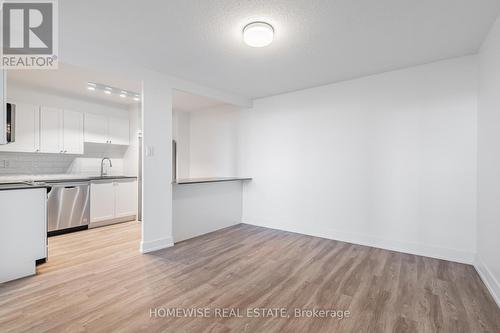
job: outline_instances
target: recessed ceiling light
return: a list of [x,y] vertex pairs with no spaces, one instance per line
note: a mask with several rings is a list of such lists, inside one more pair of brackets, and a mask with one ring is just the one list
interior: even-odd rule
[[135,95],[133,98],[134,101],[140,101],[140,96],[139,95]]
[[273,27],[269,24],[264,22],[253,22],[243,27],[243,39],[246,44],[252,47],[263,47],[268,45],[272,43],[274,36],[274,31]]
[[109,95],[110,94],[112,93],[112,89],[110,87],[106,87],[104,91],[104,93]]
[[88,81],[87,88],[90,91],[95,91],[96,89],[96,84],[89,82]]
[[125,98],[127,96],[127,92],[123,91],[122,91],[119,96],[122,98]]

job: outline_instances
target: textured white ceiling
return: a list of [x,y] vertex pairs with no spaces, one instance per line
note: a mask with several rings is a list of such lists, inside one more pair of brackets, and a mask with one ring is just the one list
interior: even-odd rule
[[[114,57],[204,85],[253,98],[281,93],[463,55],[475,53],[500,10],[500,0],[197,0],[151,0],[147,1],[129,0],[96,0],[76,1],[59,1],[61,45],[62,55],[66,47],[79,48],[84,52]],[[241,40],[241,28],[253,20],[263,20],[272,24],[277,32],[272,46],[260,49],[247,47]]]

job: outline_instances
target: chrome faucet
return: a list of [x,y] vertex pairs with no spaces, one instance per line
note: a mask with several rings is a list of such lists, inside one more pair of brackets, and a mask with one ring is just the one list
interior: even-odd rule
[[112,163],[110,158],[106,157],[104,157],[103,159],[102,157],[101,164],[101,171],[100,176],[102,177],[108,174],[107,173],[107,171],[105,174],[104,169],[104,161],[107,160],[109,161],[109,167],[112,167]]

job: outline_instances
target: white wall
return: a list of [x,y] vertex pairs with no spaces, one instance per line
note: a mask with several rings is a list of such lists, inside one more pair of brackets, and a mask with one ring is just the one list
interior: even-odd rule
[[239,108],[231,105],[225,105],[212,108],[189,111],[173,110],[173,137],[177,142],[177,156],[178,178],[230,177],[238,175],[237,163],[238,159],[238,153]]
[[239,115],[236,107],[230,106],[222,106],[214,108],[191,112],[190,117],[190,131],[189,129],[190,140],[189,177],[193,178],[208,177],[224,177],[237,176],[238,126]]
[[243,222],[395,250],[471,263],[475,254],[476,212],[476,168],[477,58],[471,56],[276,96],[254,101],[254,107],[241,113],[240,173],[254,178],[245,186],[243,197]]
[[237,181],[233,182],[226,182],[195,184],[189,184],[175,185],[173,191],[173,231],[174,241],[177,242],[240,223],[242,214],[242,182]]
[[477,259],[476,266],[500,307],[500,167],[500,19],[499,17],[482,47],[479,58],[480,70],[479,99],[478,126],[478,208]]
[[143,82],[142,101],[143,149],[142,168],[143,172],[142,185],[143,198],[142,203],[142,237],[140,249],[143,253],[162,249],[173,245],[172,230],[172,114],[172,91],[168,81],[163,76],[150,73]]
[[138,169],[139,161],[138,162],[139,145],[138,147],[139,142],[138,135],[142,131],[141,114],[140,110],[142,106],[139,104],[134,104],[128,108],[129,122],[129,145],[123,157],[123,173],[126,175],[138,176]]
[[[137,175],[137,145],[131,140],[131,145],[127,147],[93,144],[85,144],[85,154],[76,156],[66,155],[18,153],[0,153],[0,160],[9,162],[9,168],[0,168],[0,175],[25,174],[50,174],[54,173],[99,174],[101,160],[105,155],[113,160],[113,166],[108,173],[114,175]],[[7,97],[10,101],[42,105],[116,117],[128,117],[131,125],[131,135],[137,132],[137,106],[130,111],[128,107],[119,105],[114,105],[78,98],[74,96],[63,95],[56,92],[9,81]]]
[[172,131],[173,138],[177,143],[177,179],[189,178],[190,160],[190,114],[191,113],[177,110],[173,110],[173,133]]

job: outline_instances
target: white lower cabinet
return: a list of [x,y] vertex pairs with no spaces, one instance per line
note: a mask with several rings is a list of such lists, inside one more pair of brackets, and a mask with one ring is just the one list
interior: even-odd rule
[[4,190],[0,191],[0,284],[4,282],[35,274],[36,270],[35,264],[36,260],[46,258],[47,240],[47,191],[44,187],[37,189],[22,189]]
[[137,198],[136,194],[137,188],[137,183],[134,179],[134,181],[128,181],[116,182],[114,183],[115,191],[115,218],[118,218],[136,215],[137,213]]
[[115,221],[119,222],[134,219],[137,213],[137,183],[135,179],[125,179],[123,180],[92,182],[90,186],[90,226],[102,225],[102,222],[111,221]]
[[90,213],[90,223],[100,222],[101,221],[113,219],[115,215],[115,188],[113,182],[108,182],[106,183],[91,183],[90,188],[90,198],[91,202]]

